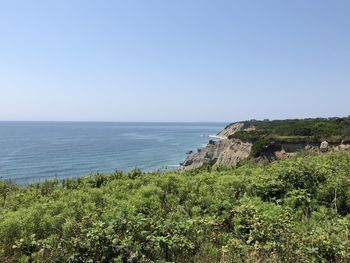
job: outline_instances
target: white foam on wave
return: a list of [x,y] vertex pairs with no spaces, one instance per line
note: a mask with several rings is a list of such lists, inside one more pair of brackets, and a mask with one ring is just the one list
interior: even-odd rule
[[218,139],[222,139],[224,138],[220,136],[213,134],[215,135],[210,135],[207,137]]

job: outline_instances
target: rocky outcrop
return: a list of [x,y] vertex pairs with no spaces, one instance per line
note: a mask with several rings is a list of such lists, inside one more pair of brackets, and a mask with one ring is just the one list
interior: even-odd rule
[[243,142],[238,139],[228,139],[229,136],[235,133],[240,130],[244,129],[246,125],[243,123],[234,123],[229,125],[222,131],[215,136],[221,140],[217,141],[210,140],[206,147],[200,149],[195,153],[189,154],[184,162],[181,164],[184,169],[193,169],[202,167],[204,165],[209,164],[214,167],[231,167],[236,165],[243,160],[247,159],[250,156],[252,144]]
[[326,141],[322,141],[320,145],[320,150],[321,152],[325,152],[328,151],[328,142]]
[[217,137],[224,139],[228,138],[228,136],[233,134],[242,129],[243,129],[244,125],[244,123],[234,123],[225,127],[222,131],[217,134]]
[[199,150],[195,153],[188,155],[186,159],[181,165],[186,169],[193,169],[202,167],[204,165],[209,164],[214,167],[231,167],[236,165],[243,160],[247,159],[250,155],[252,144],[250,143],[245,143],[237,139],[224,139],[217,141],[210,141],[205,148]]
[[350,144],[347,144],[342,142],[340,145],[334,148],[334,151],[343,151],[350,150]]

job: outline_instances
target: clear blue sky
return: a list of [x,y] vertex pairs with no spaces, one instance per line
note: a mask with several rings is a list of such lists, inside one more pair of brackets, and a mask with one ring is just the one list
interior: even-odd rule
[[106,1],[71,0],[49,1],[8,0],[0,2],[0,120],[139,121],[231,121],[254,118],[285,118],[326,116],[341,116],[350,115],[350,0],[292,0],[192,1],[140,0]]

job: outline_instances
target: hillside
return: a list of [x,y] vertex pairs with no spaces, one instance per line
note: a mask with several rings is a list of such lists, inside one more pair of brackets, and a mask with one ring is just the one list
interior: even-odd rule
[[350,117],[343,118],[327,118],[305,119],[262,121],[254,120],[238,122],[233,123],[224,128],[217,136],[221,140],[217,141],[210,141],[207,146],[194,153],[190,154],[182,164],[185,169],[192,169],[199,168],[205,165],[212,165],[215,167],[232,167],[243,161],[248,159],[265,160],[269,161],[283,159],[301,152],[318,152],[341,151],[350,149]]
[[[254,120],[242,122],[243,129],[238,130],[228,135],[228,137],[237,138],[244,140],[253,141],[262,138],[284,142],[319,142],[326,141],[336,143],[341,143],[343,140],[350,141],[350,117],[342,118],[336,118],[297,119],[293,120],[275,120],[271,121],[267,120],[261,121]],[[234,124],[230,124],[225,130],[230,128]]]
[[23,187],[7,182],[0,182],[1,199],[0,230],[0,262],[7,262],[348,262],[350,258],[350,241],[349,237],[350,221],[350,152],[340,152],[295,157],[266,164],[258,164],[250,162],[230,170],[215,170],[206,169],[182,172],[178,171],[162,173],[143,173],[136,169],[127,174],[117,172],[107,175],[100,174],[76,179],[67,179],[62,182],[50,181]]

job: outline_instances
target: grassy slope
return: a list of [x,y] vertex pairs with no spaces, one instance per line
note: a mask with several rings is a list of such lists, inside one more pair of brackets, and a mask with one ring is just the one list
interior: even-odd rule
[[333,261],[344,262],[350,260],[350,242],[349,238],[350,218],[350,152],[315,156],[298,157],[262,166],[248,163],[231,170],[217,171],[195,171],[182,174],[178,172],[144,174],[137,170],[128,174],[116,173],[109,175],[97,175],[58,183],[53,181],[24,187],[18,187],[9,183],[0,183],[1,200],[0,231],[0,262],[34,261],[39,262],[140,262],[164,261],[187,262],[238,262],[247,260],[277,262],[283,261],[292,262]]
[[318,142],[324,140],[335,142],[341,142],[341,140],[350,138],[350,117],[345,118],[319,119],[307,119],[285,120],[263,121],[251,121],[245,122],[246,126],[254,125],[257,129],[254,131],[240,131],[232,137],[240,138],[244,140],[252,141],[262,137],[279,141],[289,141],[293,142],[306,141],[314,141]]

